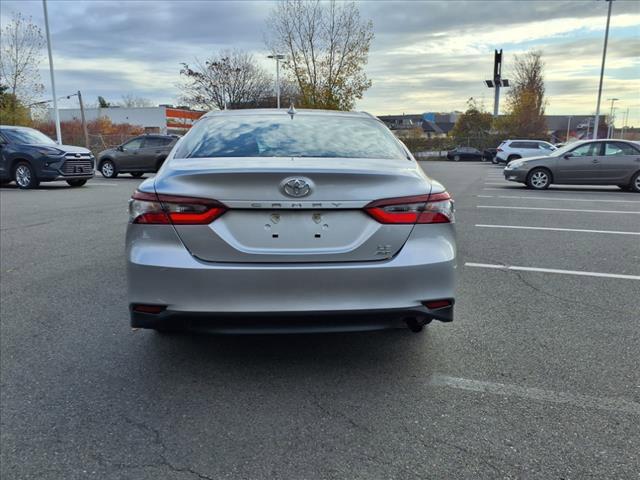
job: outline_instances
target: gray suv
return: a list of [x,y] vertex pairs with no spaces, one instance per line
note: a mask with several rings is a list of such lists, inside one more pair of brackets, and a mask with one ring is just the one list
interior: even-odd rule
[[103,176],[107,178],[114,178],[120,173],[130,173],[133,177],[137,178],[148,172],[157,172],[179,137],[175,135],[146,134],[134,138],[117,147],[100,152],[98,156],[98,168]]

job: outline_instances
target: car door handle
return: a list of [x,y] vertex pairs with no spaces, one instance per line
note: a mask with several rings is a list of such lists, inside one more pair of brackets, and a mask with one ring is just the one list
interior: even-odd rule
[[598,161],[600,160],[594,159],[593,158],[592,163],[596,164],[600,162]]

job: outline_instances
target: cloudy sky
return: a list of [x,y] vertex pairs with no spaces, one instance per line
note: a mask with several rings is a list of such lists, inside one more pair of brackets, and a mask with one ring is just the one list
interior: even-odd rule
[[[416,1],[406,2],[378,1],[358,2],[362,17],[373,21],[375,36],[366,70],[373,84],[356,108],[377,114],[419,113],[429,111],[463,110],[469,96],[483,100],[489,109],[492,105],[492,93],[482,81],[491,77],[494,47],[504,49],[504,73],[508,75],[513,56],[531,49],[542,50],[545,64],[549,114],[592,114],[595,108],[607,6],[604,0],[564,1]],[[68,1],[48,0],[58,95],[63,95],[80,89],[89,102],[95,102],[98,94],[117,102],[124,93],[147,98],[158,103],[177,103],[180,63],[206,58],[221,49],[238,48],[251,51],[266,68],[273,69],[264,46],[265,19],[273,6],[272,2],[158,1]],[[640,125],[640,1],[616,0],[613,5],[603,96],[603,109],[608,112],[605,99],[618,97],[618,126],[626,109],[630,109],[630,125]],[[31,16],[34,22],[43,26],[42,2],[1,0],[0,21],[4,26],[14,11]],[[43,59],[42,81],[49,87],[47,64]],[[73,100],[62,104],[73,107]]]

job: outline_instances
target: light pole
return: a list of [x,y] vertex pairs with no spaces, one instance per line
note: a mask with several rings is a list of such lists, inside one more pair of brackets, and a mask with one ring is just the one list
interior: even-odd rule
[[611,101],[611,105],[609,119],[609,127],[607,131],[607,138],[611,138],[612,136],[613,131],[612,127],[613,123],[614,103],[615,102],[619,100],[618,98],[609,98],[611,99],[607,99],[607,101]]
[[58,112],[57,101],[55,86],[54,70],[50,35],[46,0],[43,0],[44,17],[47,42],[48,54],[50,69],[53,103],[55,118],[56,135],[58,144],[62,144],[59,111]]
[[276,61],[276,90],[277,104],[277,108],[280,109],[280,91],[279,68],[279,61],[284,59],[286,55],[280,54],[272,54],[274,55],[270,55],[266,58],[275,59]]
[[603,82],[603,78],[604,72],[606,55],[608,39],[610,20],[611,13],[613,0],[605,0],[609,2],[608,11],[605,34],[604,44],[601,68],[598,92],[597,103],[593,136],[593,139],[598,139],[600,106]]
[[567,129],[566,138],[566,143],[570,142],[569,141],[570,129],[571,124],[572,116],[569,116],[568,119]]

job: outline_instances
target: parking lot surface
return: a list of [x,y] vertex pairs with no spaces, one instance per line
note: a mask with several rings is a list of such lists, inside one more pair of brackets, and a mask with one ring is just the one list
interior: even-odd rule
[[459,255],[459,285],[454,323],[432,323],[422,335],[401,331],[348,334],[281,336],[166,336],[129,328],[125,289],[124,238],[127,200],[140,180],[97,178],[78,190],[54,182],[34,191],[20,191],[12,186],[0,189],[1,241],[1,436],[0,477],[10,479],[221,479],[538,478],[543,479],[636,478],[640,469],[640,373],[640,195],[604,187],[555,187],[539,192],[503,180],[502,168],[484,163],[423,162],[425,171],[448,187],[456,200]]

